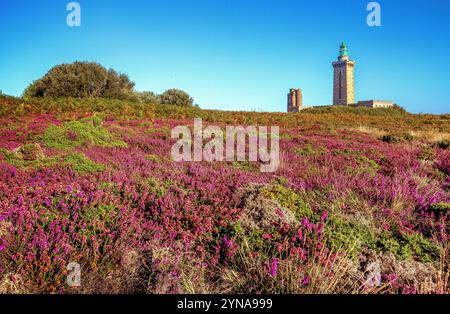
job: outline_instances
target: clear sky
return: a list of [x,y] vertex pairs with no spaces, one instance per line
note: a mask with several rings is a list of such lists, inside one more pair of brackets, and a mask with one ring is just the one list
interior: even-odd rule
[[450,0],[380,0],[382,23],[381,27],[368,27],[366,21],[368,0],[311,1],[299,0],[78,0],[81,7],[81,27],[69,28],[66,23],[68,0],[0,0],[0,89],[5,93],[18,96],[31,81],[37,79],[56,64],[77,61],[94,61],[128,74],[136,84],[136,90],[148,90],[160,93],[169,88],[175,87],[187,90],[202,108],[242,110],[286,111],[286,93],[292,87],[302,87],[305,105],[322,105],[332,103],[332,62],[337,58],[339,45],[343,41],[348,43],[351,58],[357,62],[355,70],[355,100],[372,99],[393,100],[411,112],[450,113]]

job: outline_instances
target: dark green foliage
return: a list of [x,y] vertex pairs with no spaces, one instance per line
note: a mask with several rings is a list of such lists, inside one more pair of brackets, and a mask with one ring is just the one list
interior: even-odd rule
[[161,95],[160,96],[160,102],[161,104],[165,104],[183,106],[192,106],[193,104],[193,100],[188,93],[178,89],[170,89],[166,91]]
[[431,205],[429,209],[432,212],[437,216],[439,217],[440,213],[444,215],[450,211],[450,203],[446,203],[442,202],[440,203],[436,203]]
[[357,257],[363,247],[375,248],[375,235],[366,227],[351,220],[339,217],[330,217],[330,219],[327,223],[326,232],[332,248],[344,251],[349,252],[350,257]]
[[441,141],[437,143],[437,146],[442,149],[448,149],[450,145],[450,141]]
[[388,143],[397,143],[405,141],[410,141],[414,140],[414,136],[410,134],[404,133],[406,134],[389,134],[382,136],[381,140]]
[[127,75],[118,73],[112,69],[108,70],[99,64],[88,62],[75,62],[71,64],[63,64],[55,66],[45,75],[28,86],[24,92],[24,97],[27,98],[33,97],[52,98],[70,97],[79,98],[104,98],[127,99],[132,96],[134,83],[130,81]]
[[431,262],[439,260],[440,250],[439,246],[431,242],[421,234],[409,234],[397,232],[392,233],[384,232],[378,237],[377,246],[379,250],[391,252],[399,259],[414,259],[423,262]]

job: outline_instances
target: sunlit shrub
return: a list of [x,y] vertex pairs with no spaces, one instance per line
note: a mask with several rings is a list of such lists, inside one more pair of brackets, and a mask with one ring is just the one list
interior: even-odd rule
[[101,97],[106,98],[125,99],[131,97],[133,91],[134,83],[130,81],[127,75],[118,73],[112,69],[107,70],[102,66],[96,63],[84,62],[75,62],[71,64],[63,64],[55,66],[42,77],[28,86],[24,92],[24,97],[32,97],[55,98],[65,97],[86,98],[97,98]]

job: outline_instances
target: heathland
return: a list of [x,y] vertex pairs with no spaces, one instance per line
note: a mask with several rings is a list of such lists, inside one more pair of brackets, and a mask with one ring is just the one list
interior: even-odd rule
[[[134,100],[60,98],[56,99],[0,97],[0,292],[112,293],[116,292],[175,293],[448,293],[448,223],[450,204],[450,115],[412,115],[400,109],[379,109],[334,107],[314,108],[295,113],[227,112]],[[280,166],[275,173],[261,173],[258,162],[172,162],[170,154],[172,144],[171,129],[178,125],[192,125],[194,118],[202,118],[204,124],[280,126]],[[69,272],[66,267],[71,262],[79,263],[81,271],[81,287],[68,287],[66,280]]]

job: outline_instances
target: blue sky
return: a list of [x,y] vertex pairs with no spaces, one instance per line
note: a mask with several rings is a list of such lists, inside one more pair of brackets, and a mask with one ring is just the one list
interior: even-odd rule
[[136,84],[136,89],[160,92],[173,87],[185,89],[203,109],[286,111],[286,95],[290,86],[303,88],[304,103],[308,105],[330,104],[332,100],[332,63],[337,57],[339,45],[343,40],[348,43],[351,57],[356,60],[355,77],[355,100],[372,99],[393,100],[412,112],[449,113],[450,104],[450,0],[425,0],[421,1],[391,0],[378,1],[382,7],[382,27],[368,27],[366,23],[368,1],[356,0],[325,1],[281,0],[79,0],[81,7],[81,28],[69,28],[66,23],[68,0],[0,0],[0,91],[18,96],[31,81],[40,77],[54,65],[79,60],[95,61],[129,75]]

